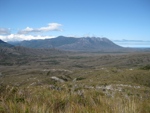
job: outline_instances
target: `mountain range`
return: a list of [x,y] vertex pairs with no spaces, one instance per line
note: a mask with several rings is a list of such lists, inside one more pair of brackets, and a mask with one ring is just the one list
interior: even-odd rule
[[[50,39],[40,40],[36,40],[24,41],[12,43],[11,44],[0,40],[0,65],[9,65],[25,63],[23,61],[29,62],[36,58],[38,59],[38,57],[55,56],[55,57],[61,55],[61,56],[69,54],[73,54],[77,52],[89,52],[108,53],[119,53],[138,52],[150,52],[150,49],[143,49],[129,48],[125,48],[117,45],[108,39],[106,38],[98,38],[94,37],[90,38],[89,37],[85,38],[86,37],[81,38],[77,38],[60,36],[59,37]],[[74,52],[68,52],[70,51],[76,51]],[[21,60],[24,59],[26,60]]]
[[106,38],[101,38],[91,37],[93,38],[87,37],[77,38],[71,37],[59,36],[59,37],[48,39],[40,40],[42,39],[37,40],[33,40],[16,42],[8,42],[8,43],[1,40],[0,41],[0,54],[1,59],[3,59],[7,57],[9,58],[11,56],[22,56],[31,55],[33,56],[46,55],[58,54],[67,53],[63,51],[65,50],[68,51],[93,51],[112,52],[117,51],[122,49],[123,48],[119,46],[114,43],[108,39]]
[[119,46],[108,39],[107,38],[91,37],[85,37],[77,38],[73,37],[57,36],[59,37],[49,39],[39,40],[35,40],[23,41],[16,43],[10,43],[13,44],[16,46],[21,46],[29,48],[40,48],[45,49],[54,48],[62,50],[77,51],[117,51],[123,48],[120,46]]

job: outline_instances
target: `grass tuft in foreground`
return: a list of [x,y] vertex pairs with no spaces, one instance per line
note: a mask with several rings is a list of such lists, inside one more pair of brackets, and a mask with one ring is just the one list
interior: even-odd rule
[[86,90],[75,92],[71,92],[71,94],[67,88],[63,90],[54,90],[50,89],[47,87],[40,87],[26,88],[22,89],[14,87],[8,87],[1,86],[0,101],[0,113],[150,113],[150,99],[142,99],[133,96],[127,97],[117,96],[111,97],[107,96],[100,91],[94,90]]

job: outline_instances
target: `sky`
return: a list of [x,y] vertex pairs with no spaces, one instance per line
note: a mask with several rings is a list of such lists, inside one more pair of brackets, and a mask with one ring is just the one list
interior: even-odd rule
[[[0,0],[0,39],[7,41],[17,41],[23,40],[38,39],[53,38],[61,35],[65,36],[82,37],[105,37],[111,40],[141,40],[147,42],[150,40],[150,0]],[[146,46],[150,46],[149,42]],[[127,46],[131,46],[128,43]]]

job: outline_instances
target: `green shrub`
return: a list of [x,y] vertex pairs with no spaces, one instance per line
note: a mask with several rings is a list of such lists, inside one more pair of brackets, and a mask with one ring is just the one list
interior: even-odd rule
[[150,70],[150,65],[147,65],[140,68],[141,69],[146,70]]

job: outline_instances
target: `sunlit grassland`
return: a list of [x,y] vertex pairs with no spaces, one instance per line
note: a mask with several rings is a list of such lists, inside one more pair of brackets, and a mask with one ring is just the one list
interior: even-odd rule
[[0,113],[150,113],[150,66],[148,65],[150,60],[149,54],[144,55],[133,55],[136,57],[132,57],[132,55],[104,55],[100,55],[92,56],[94,55],[85,56],[87,55],[75,56],[76,55],[66,56],[37,58],[25,64],[20,65],[5,66],[1,65],[0,70]]
[[27,88],[23,89],[12,87],[10,87],[6,86],[8,87],[3,87],[3,92],[1,92],[0,108],[0,112],[3,113],[149,113],[150,111],[150,100],[149,98],[145,99],[143,99],[133,96],[126,97],[119,95],[112,97],[106,96],[103,92],[96,90],[84,90],[84,92],[71,92],[66,88],[60,91],[56,90],[49,89],[48,87],[37,87],[26,89]]
[[[133,70],[126,69],[108,68],[104,68],[99,70],[76,70],[72,72],[66,72],[66,70],[57,70],[49,72],[43,72],[36,76],[37,78],[28,82],[24,85],[20,84],[20,86],[16,86],[15,84],[16,80],[13,84],[13,79],[11,77],[12,83],[11,85],[1,85],[0,90],[0,112],[3,113],[150,113],[150,95],[149,81],[150,75],[148,70],[135,69]],[[64,78],[61,76],[70,76],[69,80],[62,83],[58,81],[54,81],[48,77],[54,76],[54,75],[60,78]],[[36,79],[41,80],[41,84],[37,84],[31,85],[33,82],[37,83]],[[22,75],[23,78],[26,79],[25,75]],[[14,79],[18,77],[12,76]],[[29,75],[34,72],[33,71],[29,74]],[[47,78],[50,81],[46,81]],[[7,76],[5,79],[7,80]]]

